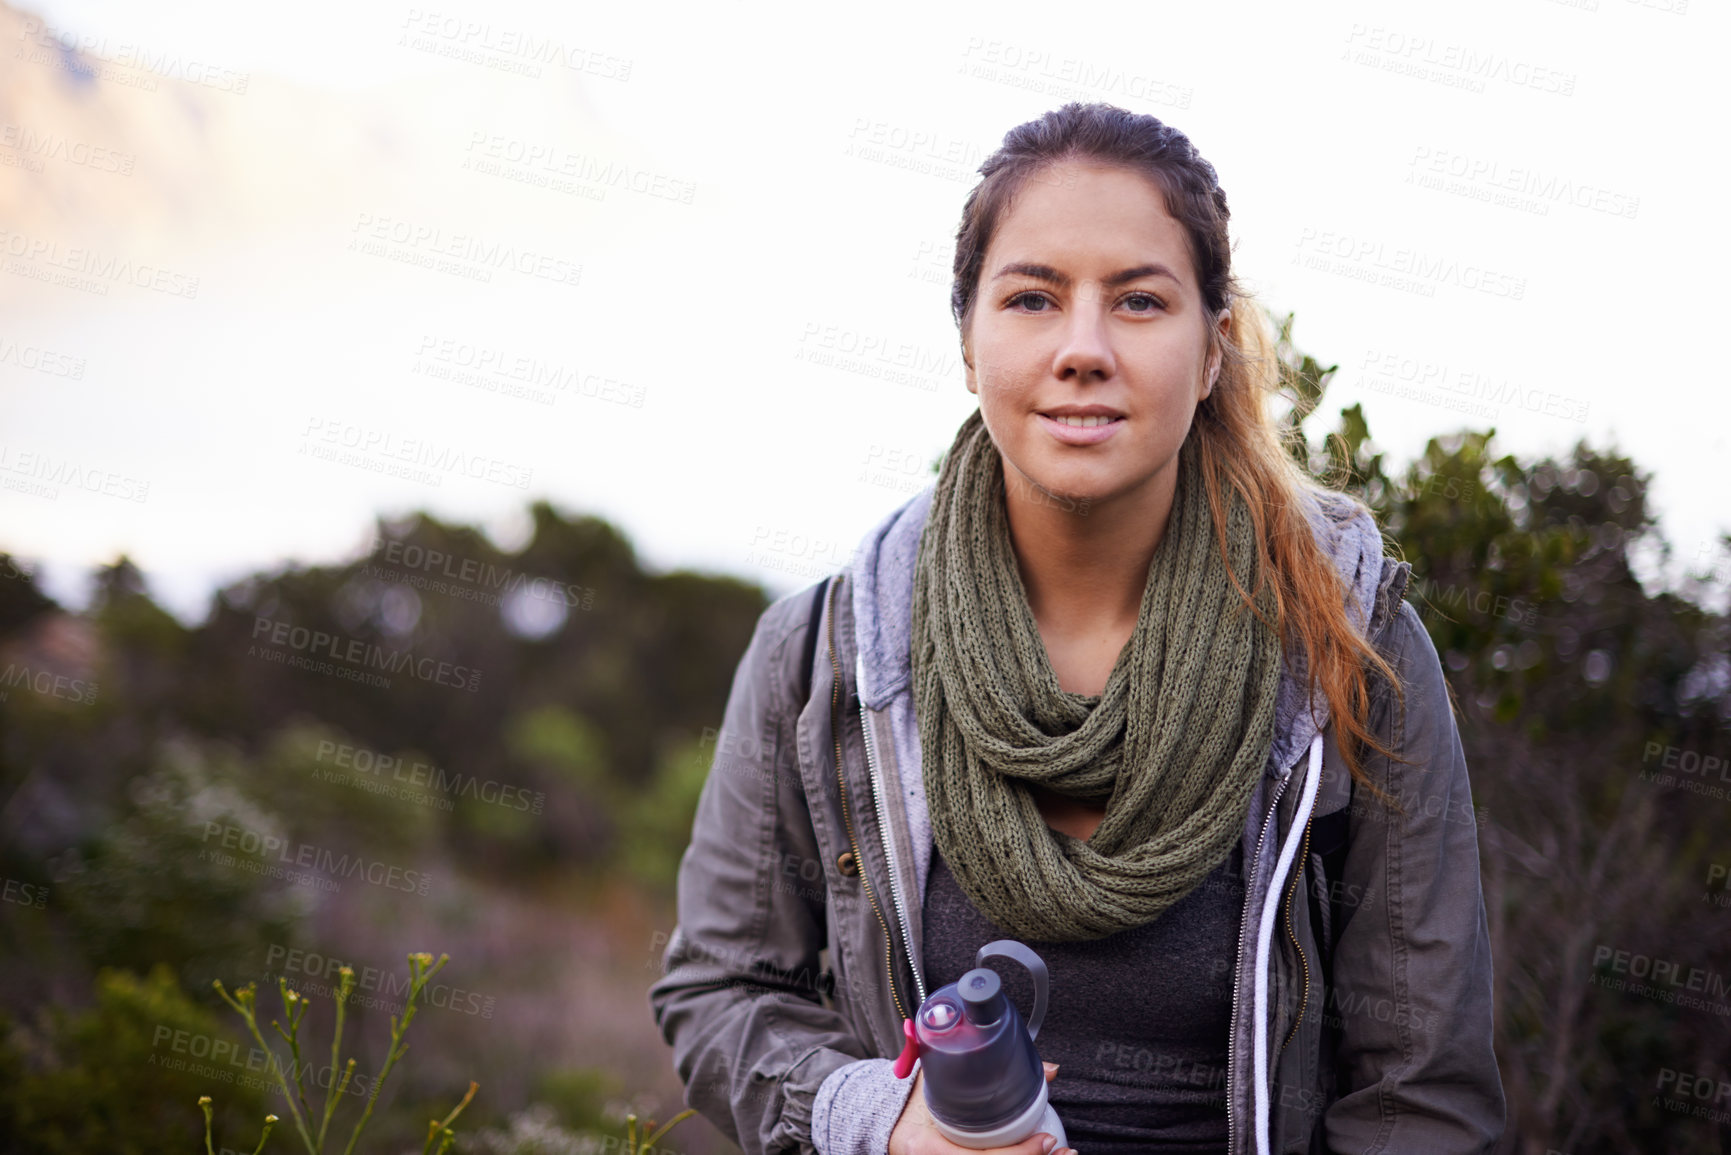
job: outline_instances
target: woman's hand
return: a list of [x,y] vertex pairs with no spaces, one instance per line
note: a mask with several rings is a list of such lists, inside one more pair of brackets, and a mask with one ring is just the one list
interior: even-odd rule
[[[1064,1148],[1047,1152],[1044,1144],[1055,1141],[1046,1132],[1037,1132],[1018,1144],[978,1151],[952,1143],[933,1125],[923,1093],[923,1069],[916,1074],[914,1085],[901,1115],[891,1132],[888,1148],[889,1155],[1076,1155],[1074,1149]],[[1057,1074],[1057,1064],[1043,1063],[1047,1083]]]

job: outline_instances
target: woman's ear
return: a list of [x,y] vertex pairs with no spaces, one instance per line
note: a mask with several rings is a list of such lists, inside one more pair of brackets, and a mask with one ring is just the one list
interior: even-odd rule
[[1230,336],[1231,314],[1230,308],[1224,308],[1216,316],[1215,331],[1210,334],[1210,350],[1208,355],[1206,373],[1206,387],[1202,395],[1204,398],[1210,394],[1217,382],[1224,353],[1224,343]]

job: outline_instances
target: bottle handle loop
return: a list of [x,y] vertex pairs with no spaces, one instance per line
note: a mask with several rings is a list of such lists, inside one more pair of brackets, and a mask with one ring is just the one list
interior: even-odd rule
[[1023,943],[1013,940],[1005,939],[986,944],[977,952],[974,967],[982,967],[986,959],[994,957],[1005,957],[1022,965],[1033,977],[1035,994],[1032,1012],[1027,1021],[1027,1028],[1030,1039],[1036,1039],[1047,1007],[1049,980],[1047,968],[1042,959]]

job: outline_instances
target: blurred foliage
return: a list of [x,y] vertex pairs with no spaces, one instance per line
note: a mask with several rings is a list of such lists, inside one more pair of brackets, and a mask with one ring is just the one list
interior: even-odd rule
[[1493,450],[1494,429],[1435,438],[1405,470],[1389,473],[1358,405],[1341,410],[1339,427],[1314,444],[1302,431],[1334,372],[1292,348],[1290,315],[1281,326],[1282,384],[1297,417],[1285,423],[1294,455],[1318,476],[1364,499],[1413,573],[1407,598],[1421,614],[1450,680],[1480,823],[1480,849],[1495,964],[1499,1062],[1509,1101],[1508,1151],[1720,1151],[1712,1125],[1660,1107],[1656,1079],[1665,1068],[1729,1079],[1724,1016],[1707,1009],[1685,1009],[1595,985],[1611,975],[1593,959],[1605,947],[1720,972],[1731,953],[1731,924],[1703,896],[1710,864],[1731,862],[1731,773],[1674,788],[1654,782],[1655,748],[1726,754],[1731,707],[1731,634],[1724,611],[1705,604],[1725,592],[1717,581],[1686,581],[1695,597],[1644,589],[1632,565],[1643,548],[1661,562],[1669,556],[1647,503],[1651,478],[1623,456],[1576,443],[1566,461],[1522,462]]
[[196,1100],[215,1083],[223,1087],[216,1111],[224,1133],[256,1135],[269,1104],[253,1082],[261,1071],[248,1069],[249,1045],[214,1013],[189,1001],[166,966],[158,966],[143,980],[128,971],[104,970],[96,977],[94,1006],[78,1013],[55,1005],[42,1008],[32,1026],[10,1023],[0,1012],[0,1136],[35,1155],[183,1155],[192,1149],[202,1123]]
[[624,1090],[617,1075],[604,1069],[588,1067],[552,1071],[544,1073],[537,1085],[536,1100],[550,1107],[560,1125],[573,1131],[610,1129],[612,1121],[608,1117],[608,1104],[620,1098]]
[[[506,552],[477,531],[423,516],[380,521],[365,554],[345,564],[255,574],[221,591],[204,621],[187,628],[155,603],[139,570],[124,557],[97,572],[90,609],[68,616],[40,591],[27,564],[0,554],[0,660],[46,669],[97,687],[89,702],[15,688],[0,701],[0,868],[27,902],[0,909],[0,1009],[88,1005],[101,967],[160,968],[197,1010],[211,1003],[210,980],[238,983],[283,968],[288,948],[367,963],[357,920],[386,932],[409,916],[358,877],[336,890],[280,878],[300,855],[356,858],[431,873],[438,918],[480,935],[489,913],[473,896],[478,885],[518,892],[573,883],[584,892],[613,877],[666,905],[706,766],[694,755],[701,735],[719,725],[734,668],[768,599],[760,588],[728,577],[644,573],[621,535],[597,518],[567,518],[538,502],[528,543]],[[298,628],[481,671],[476,691],[395,673],[387,690],[264,659],[274,631]],[[438,1062],[415,1069],[376,1122],[381,1142],[417,1142],[427,1122],[417,1100],[449,1106]],[[498,988],[470,973],[440,989],[464,1013],[436,1016],[423,1046],[489,1025]],[[228,1117],[229,1088],[209,1083],[161,1100],[181,1123],[155,1133],[193,1135],[198,1093],[212,1093]],[[529,1087],[539,1075],[539,1057],[522,1053],[511,1071],[488,1070],[493,1087]],[[7,1070],[49,1069],[46,1049],[4,1051]],[[0,1128],[0,1149],[19,1136],[27,1116],[12,1114]],[[240,1115],[232,1133],[256,1135],[258,1113]],[[106,1084],[92,1084],[98,1116],[108,1110]],[[574,1084],[544,1085],[572,1106]],[[503,1116],[491,1105],[471,1112],[480,1123]],[[363,1071],[383,1058],[362,1042]],[[329,986],[328,976],[301,971],[298,980]]]
[[659,761],[646,791],[622,795],[615,803],[621,845],[620,858],[629,873],[652,887],[670,892],[675,885],[678,867],[689,839],[699,797],[709,772],[711,743],[694,740],[682,746],[669,749]]
[[621,1098],[618,1077],[598,1068],[579,1068],[550,1073],[540,1083],[534,1106],[512,1114],[503,1128],[485,1130],[467,1138],[465,1150],[481,1155],[592,1155],[619,1150],[624,1155],[658,1155],[671,1149],[666,1135],[684,1119],[696,1113],[688,1108],[661,1125],[654,1117],[639,1118],[633,1104]]
[[[283,965],[285,944],[364,964],[360,926],[393,935],[433,916],[474,936],[460,956],[505,965],[529,895],[627,891],[638,910],[666,911],[736,664],[768,599],[760,587],[724,576],[644,573],[624,536],[596,517],[569,517],[536,502],[526,544],[508,551],[476,529],[422,515],[379,521],[364,554],[345,563],[257,573],[220,591],[204,621],[187,628],[154,603],[143,575],[125,557],[98,571],[91,608],[68,615],[40,591],[28,566],[0,552],[0,661],[51,670],[94,690],[87,700],[15,688],[0,701],[0,870],[39,901],[0,907],[0,1007],[12,1015],[0,1056],[0,1138],[34,1150],[154,1150],[58,1127],[143,1119],[177,1151],[197,1126],[195,1096],[215,1090],[235,1134],[255,1134],[258,1108],[231,1088],[184,1084],[151,1066],[149,1022],[210,1026],[209,979],[241,982]],[[1731,710],[1731,633],[1725,616],[1723,547],[1680,592],[1642,587],[1635,564],[1669,558],[1648,504],[1650,477],[1622,454],[1577,443],[1562,460],[1522,461],[1496,450],[1494,428],[1436,437],[1404,468],[1390,465],[1357,404],[1315,434],[1335,371],[1294,346],[1291,316],[1279,322],[1286,444],[1309,472],[1364,499],[1414,574],[1408,591],[1445,663],[1472,775],[1496,970],[1499,1056],[1511,1106],[1508,1149],[1717,1151],[1711,1125],[1664,1108],[1653,1089],[1662,1068],[1727,1077],[1723,1018],[1594,985],[1601,946],[1726,971],[1731,919],[1705,889],[1710,863],[1731,863],[1731,786],[1718,798],[1649,776],[1655,748],[1725,754]],[[427,1021],[422,1062],[380,1109],[380,1139],[411,1147],[473,1071],[490,1087],[465,1148],[513,1152],[587,1150],[622,1127],[620,1072],[667,1069],[645,1007],[619,1011],[641,1019],[641,1053],[612,1052],[603,1068],[560,1069],[487,1019],[448,1013]],[[439,877],[438,895],[411,911],[358,883],[333,894],[213,856],[231,829],[336,854],[360,853]],[[472,690],[400,673],[385,689],[270,660],[273,636],[294,630],[479,671]],[[573,934],[563,958],[580,971],[607,954]],[[480,970],[463,999],[503,995]],[[152,970],[148,983],[101,969]]]
[[268,833],[280,832],[282,824],[212,772],[188,749],[174,743],[164,749],[165,765],[155,772],[129,781],[126,792],[134,807],[59,859],[55,902],[91,966],[172,965],[178,979],[190,989],[202,988],[257,946],[285,935],[298,914],[297,893],[268,887],[258,875],[220,865],[208,857],[221,843],[205,837],[207,821]]

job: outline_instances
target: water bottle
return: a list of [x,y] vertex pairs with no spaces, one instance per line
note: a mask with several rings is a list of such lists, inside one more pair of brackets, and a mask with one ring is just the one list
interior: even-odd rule
[[[1058,1149],[1068,1146],[1064,1129],[1048,1100],[1047,1083],[1034,1042],[1046,1011],[1049,981],[1045,964],[1030,948],[1015,940],[998,940],[980,948],[973,968],[955,983],[935,991],[903,1025],[907,1042],[894,1068],[897,1078],[909,1077],[917,1058],[925,1073],[923,1085],[928,1111],[938,1130],[953,1143],[975,1150],[1012,1145],[1042,1131],[1056,1137]],[[1020,1013],[1004,994],[999,976],[982,964],[990,957],[1007,957],[1023,965],[1034,978],[1035,996],[1030,1018],[1024,1026]]]

